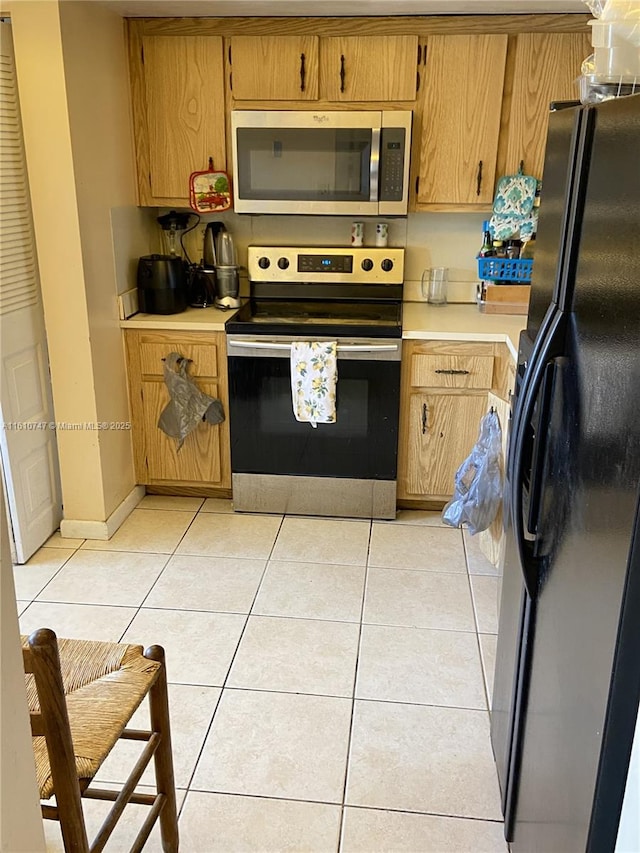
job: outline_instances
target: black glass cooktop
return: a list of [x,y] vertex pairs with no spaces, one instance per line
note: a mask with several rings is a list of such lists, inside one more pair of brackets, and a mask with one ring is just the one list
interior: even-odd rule
[[342,302],[250,299],[226,325],[226,332],[240,334],[299,334],[312,327],[315,334],[358,334],[371,337],[401,337],[402,306],[400,302]]

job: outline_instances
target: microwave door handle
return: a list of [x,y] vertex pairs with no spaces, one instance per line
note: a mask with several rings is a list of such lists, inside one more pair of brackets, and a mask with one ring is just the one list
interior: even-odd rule
[[379,183],[380,153],[381,128],[372,128],[372,140],[370,166],[370,201],[378,203]]

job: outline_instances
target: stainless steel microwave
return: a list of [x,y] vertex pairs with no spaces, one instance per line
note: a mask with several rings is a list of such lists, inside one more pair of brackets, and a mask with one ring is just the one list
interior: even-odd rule
[[325,214],[337,215],[402,215],[407,214],[412,113],[408,111],[270,111],[233,110],[232,116],[233,177],[234,208],[237,213]]

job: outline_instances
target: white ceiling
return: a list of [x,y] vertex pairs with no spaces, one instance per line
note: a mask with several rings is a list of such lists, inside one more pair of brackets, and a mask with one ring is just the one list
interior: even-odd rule
[[316,0],[98,0],[125,17],[135,17],[176,16],[180,17],[203,16],[216,17],[233,16],[338,16],[448,14],[535,13],[589,12],[585,0],[325,0],[321,3]]

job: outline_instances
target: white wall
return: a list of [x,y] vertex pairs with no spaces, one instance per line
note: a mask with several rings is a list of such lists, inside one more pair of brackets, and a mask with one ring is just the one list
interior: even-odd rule
[[[126,210],[130,219],[146,219],[144,212],[135,207],[135,177],[129,101],[129,87],[124,20],[114,13],[86,0],[64,0],[60,4],[61,35],[84,276],[84,288],[89,331],[96,413],[98,422],[121,422],[130,420],[123,347],[117,307],[116,269],[112,236],[112,210]],[[124,500],[135,484],[130,433],[107,429],[98,435],[98,442],[105,518]]]
[[[112,210],[116,210],[116,229],[129,209],[129,220],[148,219],[146,212],[136,209],[132,142],[123,19],[95,3],[50,0],[5,0],[3,10],[12,16],[16,64],[48,342],[56,420],[71,423],[125,421],[129,419],[122,338],[118,323],[116,265],[112,240]],[[57,431],[65,522],[72,520],[104,522],[133,489],[135,480],[130,432],[114,430]]]
[[[400,218],[390,219],[363,217],[365,224],[365,245],[375,245],[375,224],[379,219],[389,223],[389,246],[406,247],[404,301],[422,301],[420,283],[423,270],[431,266],[449,267],[449,302],[474,302],[477,277],[476,255],[482,243],[482,222],[489,214],[459,213],[416,213]],[[222,220],[232,234],[238,250],[238,262],[246,266],[246,249],[249,244],[261,244],[349,246],[352,219],[348,217],[313,216],[242,215],[228,213],[203,217],[199,227],[185,237],[185,244],[192,261],[200,261],[204,226],[208,220]],[[241,293],[247,294],[246,272],[241,282]],[[161,250],[158,244],[154,251]]]

